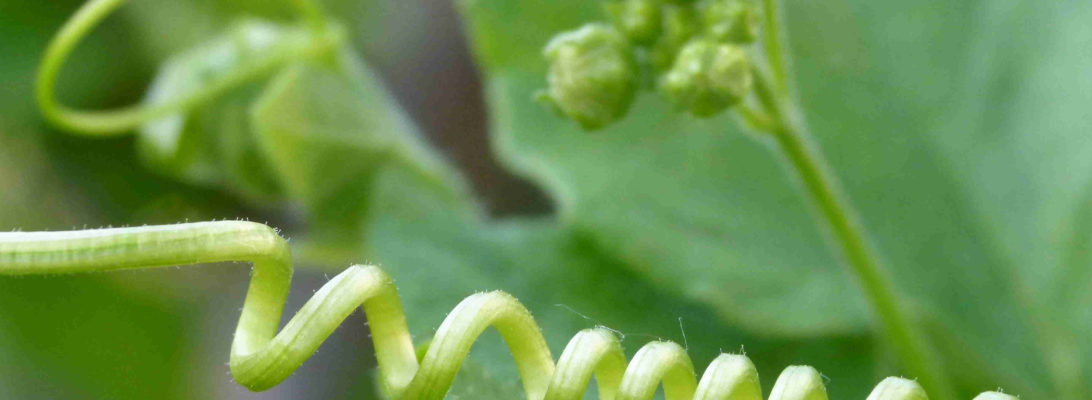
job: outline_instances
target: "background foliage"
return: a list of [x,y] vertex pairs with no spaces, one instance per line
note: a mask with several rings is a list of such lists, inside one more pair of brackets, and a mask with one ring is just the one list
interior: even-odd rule
[[[862,398],[881,377],[899,374],[898,364],[874,332],[866,303],[810,218],[808,207],[764,140],[742,131],[728,114],[703,121],[673,111],[654,95],[640,97],[626,119],[602,132],[587,134],[533,101],[531,94],[545,84],[541,47],[554,34],[602,17],[598,4],[586,1],[465,0],[456,4],[482,83],[493,158],[546,193],[554,209],[544,213],[532,194],[486,172],[456,144],[482,124],[448,115],[477,115],[475,86],[436,84],[433,79],[459,79],[422,65],[410,78],[393,71],[457,46],[424,26],[449,4],[332,0],[328,5],[352,31],[346,66],[335,70],[305,62],[275,73],[182,117],[172,129],[147,127],[128,139],[92,140],[57,133],[39,118],[32,101],[33,70],[47,40],[79,3],[0,1],[0,178],[0,228],[30,230],[248,217],[288,229],[302,273],[297,305],[331,272],[357,262],[379,262],[397,279],[417,339],[423,341],[460,299],[475,291],[502,288],[533,310],[556,354],[578,329],[602,324],[621,331],[631,352],[653,338],[685,340],[697,365],[744,345],[768,385],[784,365],[810,363],[826,374],[833,396]],[[1001,386],[1026,398],[1079,398],[1092,392],[1092,341],[1081,335],[1092,327],[1092,117],[1084,110],[1092,101],[1092,5],[1085,1],[785,1],[796,91],[811,130],[852,198],[898,284],[963,395]],[[246,279],[242,267],[0,280],[0,398],[131,398],[258,397],[232,385],[223,363]],[[59,84],[64,102],[96,108],[138,101],[167,58],[157,82],[198,76],[217,53],[208,49],[244,16],[284,23],[289,12],[279,2],[191,0],[131,3],[79,48]],[[371,396],[371,357],[361,319],[354,319],[284,386],[260,396],[319,398]],[[515,372],[495,334],[478,345],[451,397],[511,398]],[[166,154],[148,150],[155,141],[178,141]]]

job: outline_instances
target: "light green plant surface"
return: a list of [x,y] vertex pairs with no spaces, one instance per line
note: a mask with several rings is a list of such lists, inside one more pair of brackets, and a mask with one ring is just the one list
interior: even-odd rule
[[[675,113],[654,96],[641,96],[625,120],[591,136],[532,101],[530,94],[546,85],[540,49],[553,34],[602,17],[596,4],[574,0],[552,2],[479,0],[461,3],[487,86],[496,154],[506,164],[544,187],[559,205],[559,219],[483,221],[475,206],[460,195],[458,178],[429,179],[419,166],[435,164],[435,156],[409,156],[407,162],[364,163],[375,155],[373,136],[393,135],[398,148],[422,154],[412,128],[369,105],[395,108],[382,91],[344,89],[374,82],[368,74],[295,66],[230,106],[211,105],[195,111],[203,133],[244,120],[260,144],[275,197],[303,203],[313,226],[306,252],[329,259],[333,271],[352,261],[380,261],[402,286],[412,332],[428,332],[458,300],[475,290],[502,288],[516,295],[537,317],[552,347],[591,323],[555,305],[561,303],[644,342],[637,334],[676,338],[681,315],[696,364],[703,365],[720,349],[745,344],[761,371],[776,371],[792,363],[812,364],[832,378],[830,392],[860,398],[882,376],[899,373],[890,355],[872,336],[866,304],[825,243],[796,187],[765,141],[746,135],[728,115],[706,120]],[[999,386],[1028,398],[1082,397],[1092,381],[1092,345],[1078,334],[1091,330],[1089,287],[1090,163],[1092,123],[1081,108],[1090,101],[1088,26],[1092,7],[1075,1],[1048,4],[848,1],[835,3],[787,2],[786,24],[795,88],[809,126],[860,213],[897,284],[915,305],[915,314],[963,395]],[[142,223],[237,215],[221,194],[209,205],[210,192],[183,186],[136,169],[131,145],[46,136],[28,101],[4,96],[2,174],[43,177],[18,181],[18,188],[41,187],[54,196],[5,194],[4,226],[28,229],[112,222]],[[185,335],[173,328],[147,334],[156,341],[113,342],[109,319],[86,337],[64,341],[60,322],[36,319],[30,310],[76,313],[127,284],[99,276],[68,281],[21,279],[3,281],[0,338],[11,343],[0,355],[72,377],[89,397],[185,397],[186,386],[162,371],[186,369],[167,353],[185,348]],[[171,49],[197,42],[159,33],[132,40],[150,59],[134,61],[132,72],[108,70],[103,60],[118,56],[107,32],[74,57],[85,62],[62,92],[89,104],[118,103],[118,99],[93,93],[88,81],[125,82]],[[33,23],[6,25],[14,59],[5,75],[25,98],[33,93],[15,77],[28,75],[45,40],[68,13],[27,6],[54,22],[42,25],[34,14],[13,14]],[[123,16],[133,32],[157,32],[158,24],[179,22],[138,2]],[[504,380],[515,372],[500,346],[486,346],[473,357]],[[223,12],[179,28],[204,40],[229,26],[232,12]],[[102,379],[121,369],[78,367],[98,364],[100,354],[114,354],[135,373],[133,386]],[[214,183],[250,202],[245,179],[229,173],[202,181],[174,172],[187,182]],[[135,305],[127,306],[164,326],[185,326],[201,315],[174,317]],[[312,93],[290,81],[344,79],[354,83]],[[55,215],[36,217],[43,198],[71,197]],[[43,349],[67,343],[73,362],[54,361]],[[296,115],[266,111],[295,102],[317,105]],[[81,353],[87,342],[114,344],[118,352]],[[313,179],[331,171],[345,172],[356,184]],[[179,2],[178,10],[206,16],[208,7]],[[44,294],[70,291],[85,290],[86,301]],[[130,288],[135,304],[146,304],[151,294]],[[345,153],[363,164],[338,170]],[[491,384],[457,381],[456,390]],[[376,115],[379,121],[333,117]],[[160,212],[164,203],[182,205],[172,212]],[[156,220],[141,217],[140,209],[153,210]],[[108,162],[88,154],[115,154]],[[69,204],[87,204],[87,211],[69,209]],[[342,147],[339,136],[358,145]]]

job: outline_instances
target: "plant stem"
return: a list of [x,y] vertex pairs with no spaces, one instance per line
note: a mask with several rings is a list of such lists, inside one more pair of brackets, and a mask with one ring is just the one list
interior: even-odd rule
[[883,269],[878,255],[868,242],[867,235],[855,209],[843,193],[837,178],[801,123],[796,123],[798,113],[787,89],[786,66],[780,39],[780,27],[775,0],[764,0],[766,29],[764,44],[773,77],[771,85],[760,71],[755,71],[755,94],[772,121],[770,133],[790,169],[796,175],[808,199],[816,211],[818,223],[826,228],[831,243],[840,253],[846,266],[861,286],[867,300],[879,320],[882,331],[907,370],[938,400],[950,400],[955,398],[955,392],[932,351],[928,348],[917,330],[912,325],[902,306],[893,282]]
[[913,327],[900,304],[893,282],[883,270],[876,253],[868,243],[865,232],[852,206],[844,197],[835,178],[821,155],[810,142],[804,130],[780,123],[773,132],[778,148],[799,180],[808,198],[821,218],[819,222],[827,228],[830,238],[841,254],[852,275],[856,277],[869,303],[878,317],[883,332],[908,371],[938,400],[954,398],[950,384],[939,371],[939,366]]
[[779,93],[787,93],[787,80],[785,62],[783,58],[783,52],[781,42],[781,36],[778,11],[775,0],[764,0],[764,23],[765,29],[763,35],[763,44],[766,50],[767,60],[773,76],[775,87]]

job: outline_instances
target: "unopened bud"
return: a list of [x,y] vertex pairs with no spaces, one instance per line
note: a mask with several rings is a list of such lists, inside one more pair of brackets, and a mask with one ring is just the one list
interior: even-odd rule
[[661,71],[670,68],[681,48],[691,39],[701,32],[701,22],[695,8],[688,6],[665,5],[662,10],[662,33],[649,52],[650,60],[653,67]]
[[689,110],[694,116],[705,117],[712,116],[741,101],[749,91],[752,83],[752,77],[748,60],[744,51],[738,46],[705,40],[696,40],[690,42],[681,50],[670,71],[666,73],[661,82],[661,89],[667,98],[680,108]]
[[661,30],[659,0],[616,0],[605,5],[617,29],[621,32],[631,41],[638,44],[648,44],[654,41],[659,35]]
[[623,36],[610,25],[592,23],[573,31],[558,34],[544,49],[544,55],[549,62],[548,85],[545,96],[559,111],[589,130],[600,128],[622,117],[634,99],[637,86],[637,68],[631,47]]
[[760,19],[758,7],[748,0],[712,0],[703,12],[708,36],[718,41],[736,43],[751,43],[757,38]]

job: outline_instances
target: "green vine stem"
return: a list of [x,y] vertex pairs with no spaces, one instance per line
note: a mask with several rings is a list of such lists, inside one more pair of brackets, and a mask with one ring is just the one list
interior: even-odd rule
[[331,50],[344,41],[344,33],[337,29],[328,29],[320,7],[311,0],[292,0],[301,14],[313,28],[310,40],[281,47],[257,60],[213,80],[203,87],[177,99],[153,107],[136,105],[108,111],[85,111],[72,109],[58,103],[55,94],[57,76],[72,50],[99,22],[129,0],[89,0],[65,24],[49,44],[39,67],[36,84],[36,96],[40,110],[48,120],[61,127],[74,132],[97,136],[103,136],[123,134],[143,123],[204,104],[231,89],[266,74],[291,61],[321,55]]
[[769,67],[773,76],[775,87],[779,93],[783,94],[787,93],[787,68],[782,47],[781,34],[781,27],[779,19],[779,11],[777,7],[777,0],[763,0],[764,16],[763,44]]
[[854,207],[842,192],[838,181],[802,123],[796,122],[802,119],[795,107],[786,85],[786,58],[781,47],[780,28],[776,0],[764,0],[766,25],[764,45],[773,78],[772,82],[760,71],[754,70],[756,96],[770,118],[764,128],[774,138],[776,146],[791,171],[796,175],[808,199],[816,211],[818,223],[826,228],[834,245],[840,253],[851,274],[856,278],[879,321],[883,332],[908,371],[941,400],[955,399],[953,386],[941,369],[937,359],[912,324],[900,302],[899,295],[891,279],[885,272],[878,255],[868,242],[867,234]]
[[[369,321],[383,391],[391,399],[441,399],[446,395],[461,365],[478,336],[490,327],[499,331],[512,354],[529,399],[569,400],[582,399],[594,375],[600,399],[651,399],[662,383],[667,400],[762,400],[761,389],[754,365],[744,355],[722,354],[709,365],[699,382],[685,349],[673,342],[653,342],[641,348],[627,366],[621,345],[613,333],[604,328],[587,329],[576,334],[564,350],[556,367],[545,341],[531,314],[514,297],[499,291],[474,294],[462,301],[444,320],[421,359],[417,358],[394,282],[379,267],[354,265],[329,281],[277,332],[292,275],[291,258],[287,242],[268,226],[239,220],[172,225],[59,232],[0,233],[0,275],[46,275],[108,271],[230,261],[247,261],[253,264],[251,279],[232,346],[229,367],[237,382],[252,390],[265,390],[281,382],[302,364],[354,309],[361,306]],[[769,400],[827,400],[822,378],[813,367],[789,366],[776,381]],[[868,400],[918,400],[928,398],[916,381],[888,377],[875,388]],[[975,399],[1015,400],[1010,396],[988,391]]]

